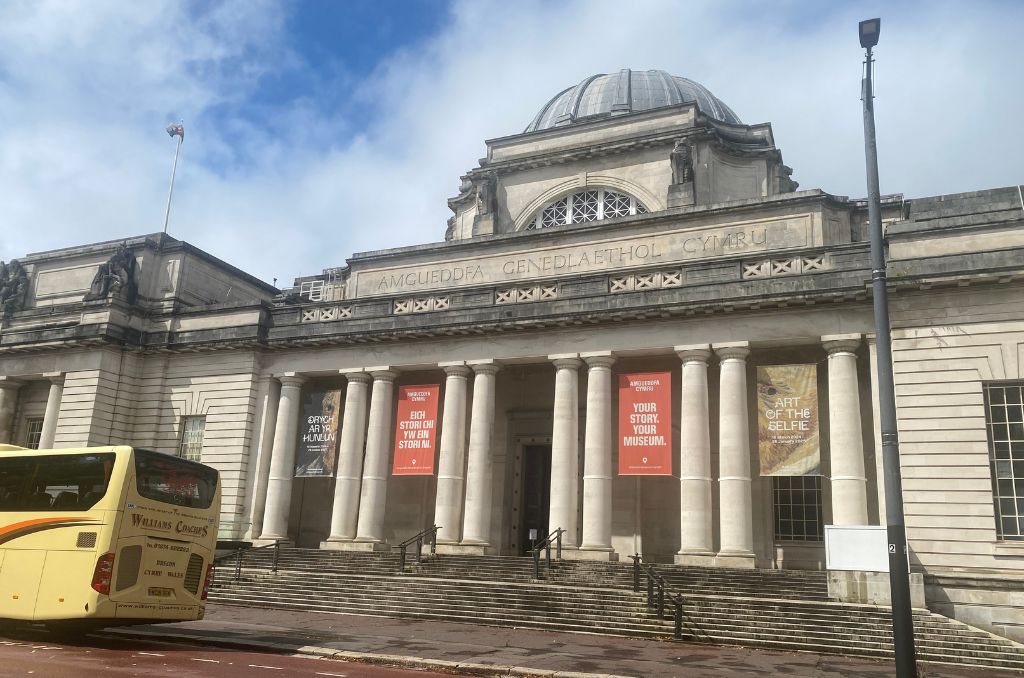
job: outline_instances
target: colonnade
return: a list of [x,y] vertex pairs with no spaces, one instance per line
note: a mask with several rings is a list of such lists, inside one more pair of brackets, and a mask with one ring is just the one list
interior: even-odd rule
[[[680,486],[680,562],[712,562],[725,565],[754,566],[754,550],[751,461],[751,414],[748,410],[748,342],[674,346],[681,363]],[[549,355],[555,374],[552,419],[549,526],[566,530],[564,547],[571,557],[606,558],[612,554],[612,418],[614,354],[607,352]],[[440,363],[446,379],[439,447],[434,523],[440,526],[437,544],[471,550],[491,547],[492,481],[496,375],[501,367],[493,360]],[[347,383],[330,533],[323,548],[371,548],[385,542],[384,523],[396,372],[388,366],[342,371]],[[839,335],[820,338],[827,353],[833,524],[867,524],[866,480],[855,351],[860,335]],[[281,386],[261,539],[286,539],[296,443],[301,374],[279,375]],[[712,469],[711,405],[708,374],[711,360],[718,360],[718,468]],[[586,369],[582,485],[579,464],[580,369]],[[717,526],[713,506],[713,483],[718,482]],[[579,494],[582,488],[582,525],[578,525]]]
[[[53,372],[39,375],[49,383],[48,395],[38,445],[38,449],[48,449],[54,447],[64,386],[64,372]],[[0,375],[0,443],[14,443],[14,418],[17,408],[20,389],[28,382],[23,378],[17,379]]]

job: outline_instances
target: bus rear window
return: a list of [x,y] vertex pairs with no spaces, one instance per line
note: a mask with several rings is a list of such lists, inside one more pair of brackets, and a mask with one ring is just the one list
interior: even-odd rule
[[116,455],[110,453],[74,455],[38,455],[0,458],[0,512],[71,511],[90,509],[106,495]]
[[206,509],[211,506],[217,487],[218,475],[215,470],[200,464],[184,460],[164,454],[135,449],[136,485],[139,495],[145,498],[164,503],[185,507]]

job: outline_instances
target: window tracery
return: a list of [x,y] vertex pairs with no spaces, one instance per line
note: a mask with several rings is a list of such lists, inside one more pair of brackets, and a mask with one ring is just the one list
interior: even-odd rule
[[603,189],[586,189],[561,198],[547,205],[525,226],[524,230],[534,230],[559,225],[575,223],[583,223],[612,218],[648,213],[647,208],[637,199],[627,194]]

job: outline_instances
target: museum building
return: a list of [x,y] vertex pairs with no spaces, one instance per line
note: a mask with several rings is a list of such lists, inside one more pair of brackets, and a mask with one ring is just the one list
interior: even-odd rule
[[[825,569],[828,530],[884,525],[866,201],[798,188],[767,123],[748,125],[701,84],[660,71],[621,71],[588,78],[551,98],[521,133],[486,141],[486,156],[462,178],[442,242],[355,254],[342,266],[299,278],[283,291],[164,233],[27,255],[0,268],[0,440],[37,448],[130,444],[203,461],[221,470],[223,485],[221,540],[260,543],[284,539],[303,547],[375,551],[437,524],[440,552],[517,555],[555,529],[562,529],[565,558],[616,560],[638,552],[653,560],[720,567]],[[934,610],[1018,639],[1024,638],[1024,202],[1017,186],[928,198],[883,197],[907,536],[919,595]]]

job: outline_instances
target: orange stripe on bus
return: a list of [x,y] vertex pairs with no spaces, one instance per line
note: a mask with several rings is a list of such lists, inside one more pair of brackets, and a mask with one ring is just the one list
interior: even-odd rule
[[21,533],[32,532],[62,526],[69,523],[83,524],[88,524],[96,522],[77,517],[57,517],[55,518],[43,518],[33,519],[16,523],[0,528],[0,544],[21,535]]

